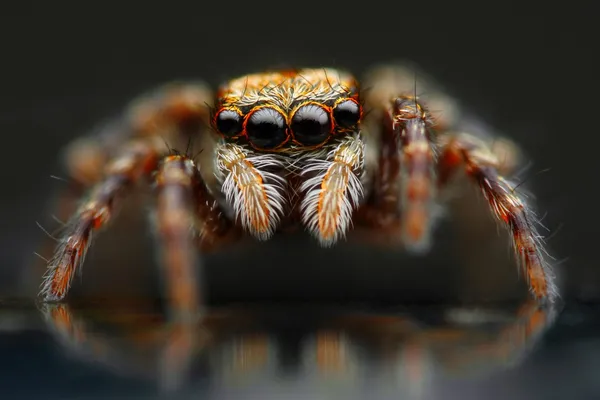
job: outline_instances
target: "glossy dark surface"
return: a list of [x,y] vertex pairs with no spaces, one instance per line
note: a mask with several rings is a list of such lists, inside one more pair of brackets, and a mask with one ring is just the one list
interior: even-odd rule
[[193,326],[168,323],[156,308],[149,304],[90,306],[52,305],[39,308],[6,302],[0,309],[0,365],[3,393],[8,398],[135,398],[270,399],[283,398],[306,399],[334,398],[355,399],[591,399],[600,397],[600,320],[597,307],[569,304],[554,322],[550,314],[526,304],[514,309],[446,309],[433,307],[406,309],[384,309],[288,306],[219,307],[208,313],[203,322]]

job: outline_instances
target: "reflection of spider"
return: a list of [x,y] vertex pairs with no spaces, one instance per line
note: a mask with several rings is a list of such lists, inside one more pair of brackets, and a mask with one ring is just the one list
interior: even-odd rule
[[[546,260],[540,237],[535,230],[535,217],[515,190],[516,186],[501,176],[515,169],[516,149],[508,141],[489,140],[459,130],[465,125],[451,99],[430,89],[428,106],[417,100],[414,76],[398,66],[375,69],[364,82],[369,89],[361,93],[358,82],[348,73],[331,69],[290,70],[249,75],[230,81],[220,88],[214,101],[203,84],[172,84],[134,103],[119,123],[107,126],[99,135],[74,142],[69,149],[67,160],[72,178],[94,187],[71,219],[49,265],[41,292],[46,301],[63,300],[91,242],[93,233],[104,227],[114,214],[119,198],[141,181],[156,184],[156,221],[172,306],[181,311],[194,311],[199,302],[195,278],[196,248],[213,249],[246,233],[262,241],[295,226],[305,226],[324,247],[335,244],[353,225],[400,240],[408,250],[427,250],[439,192],[446,188],[453,174],[462,169],[482,192],[498,222],[507,227],[532,296],[539,301],[553,301],[557,295],[553,274]],[[186,153],[174,152],[171,147],[187,146]],[[193,149],[202,149],[195,163]],[[436,108],[444,112],[434,116]]]
[[[100,363],[126,376],[131,375],[158,382],[164,389],[175,390],[209,379],[211,390],[248,385],[253,391],[257,389],[256,381],[282,384],[289,383],[291,391],[300,387],[317,388],[318,381],[326,381],[328,389],[336,381],[348,390],[353,385],[362,386],[367,379],[373,387],[394,389],[412,393],[433,392],[450,376],[471,380],[479,376],[490,376],[498,370],[517,366],[535,346],[555,320],[557,309],[540,305],[529,299],[514,312],[507,310],[477,310],[484,319],[470,319],[467,323],[458,321],[443,309],[409,310],[400,314],[341,313],[321,308],[317,310],[294,309],[293,330],[290,329],[289,308],[264,310],[227,308],[210,312],[197,324],[171,322],[138,303],[135,309],[121,303],[118,308],[88,309],[61,304],[44,305],[41,309],[50,332],[68,349],[89,362]],[[293,379],[281,380],[283,370],[293,374]],[[460,309],[462,313],[473,315],[472,310]],[[423,314],[428,314],[428,323],[424,321]],[[378,385],[371,381],[375,376]]]

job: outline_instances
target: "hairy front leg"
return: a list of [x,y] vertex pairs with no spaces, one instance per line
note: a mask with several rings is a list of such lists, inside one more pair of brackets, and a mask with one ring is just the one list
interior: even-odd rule
[[120,154],[105,167],[105,178],[93,187],[87,199],[79,206],[74,215],[67,224],[55,250],[54,255],[49,262],[40,293],[45,301],[58,301],[64,299],[70,287],[73,278],[83,262],[92,240],[93,233],[106,226],[115,212],[119,198],[136,183],[156,169],[161,152],[166,150],[163,142],[155,138],[135,140],[124,146]]
[[199,314],[201,305],[198,274],[200,270],[196,236],[202,241],[213,243],[220,237],[227,233],[229,226],[216,202],[208,190],[195,163],[185,155],[171,155],[163,160],[156,176],[157,196],[157,227],[161,249],[161,260],[166,282],[166,291],[169,304],[169,311],[176,320],[187,320],[195,317]]
[[[51,261],[41,293],[46,301],[61,300],[65,296],[77,269],[82,262],[90,242],[92,233],[106,224],[115,207],[114,201],[117,195],[138,179],[140,172],[146,176],[156,168],[160,156],[168,151],[168,147],[184,146],[187,135],[197,134],[209,118],[210,111],[206,104],[211,97],[210,91],[201,83],[173,83],[138,97],[129,105],[122,116],[104,125],[89,136],[74,140],[66,149],[65,160],[72,188],[79,189],[94,186],[88,199],[78,209],[68,225]],[[148,160],[138,154],[147,151],[154,154],[147,154]]]
[[507,227],[511,234],[512,243],[519,263],[524,275],[527,280],[532,296],[539,301],[555,301],[558,296],[558,291],[555,280],[555,276],[548,261],[542,237],[536,231],[536,217],[524,200],[516,191],[517,187],[501,175],[498,170],[501,164],[486,142],[468,134],[446,135],[440,142],[442,148],[439,161],[438,184],[443,187],[458,169],[464,169],[467,175],[480,189],[488,203],[494,216]]

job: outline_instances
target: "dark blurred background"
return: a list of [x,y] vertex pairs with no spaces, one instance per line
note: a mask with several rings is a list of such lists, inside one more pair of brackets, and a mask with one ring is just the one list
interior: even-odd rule
[[[3,138],[0,252],[0,294],[29,295],[36,287],[40,263],[33,254],[45,236],[36,225],[37,220],[52,229],[52,200],[65,184],[49,175],[64,176],[59,153],[68,140],[91,130],[101,120],[116,114],[131,97],[163,82],[178,79],[203,79],[214,85],[230,77],[278,65],[341,67],[362,74],[370,65],[410,59],[446,86],[463,104],[499,131],[520,143],[531,162],[528,181],[545,224],[553,233],[549,245],[564,271],[565,295],[585,300],[600,299],[600,270],[597,266],[597,141],[595,109],[598,104],[596,20],[584,1],[572,1],[555,8],[543,2],[485,3],[475,1],[381,2],[263,2],[196,2],[192,3],[142,2],[100,2],[20,3],[20,8],[3,6],[0,36],[0,129]],[[226,298],[345,297],[406,300],[421,292],[423,298],[457,297],[469,283],[475,294],[502,287],[496,276],[506,277],[505,289],[518,277],[513,267],[488,271],[488,261],[508,252],[504,245],[481,256],[471,275],[460,274],[454,255],[459,247],[450,239],[454,232],[444,224],[436,236],[436,244],[427,258],[407,258],[398,252],[347,246],[329,251],[318,250],[313,240],[283,240],[246,249],[243,257],[234,252],[212,258],[207,277],[214,295]],[[154,285],[156,278],[148,245],[133,245],[132,237],[150,238],[145,227],[119,231],[114,228],[102,236],[85,269],[83,285],[102,291],[102,279],[112,288],[121,284],[126,290]],[[108,262],[102,246],[118,256]],[[143,254],[142,261],[132,259],[131,253]],[[121,238],[112,247],[107,244],[110,238]],[[479,252],[486,247],[472,241]]]

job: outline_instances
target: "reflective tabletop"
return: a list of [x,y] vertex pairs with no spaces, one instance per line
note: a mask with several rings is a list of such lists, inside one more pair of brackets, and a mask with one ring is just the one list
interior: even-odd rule
[[477,399],[598,398],[600,394],[600,320],[597,307],[570,304],[563,308],[541,307],[529,302],[511,307],[485,308],[336,306],[285,304],[230,305],[212,308],[196,322],[177,322],[166,317],[159,304],[138,302],[123,303],[53,304],[38,305],[5,300],[0,307],[0,366],[3,372],[2,391],[11,398],[96,398],[311,399],[339,398],[350,399]]

